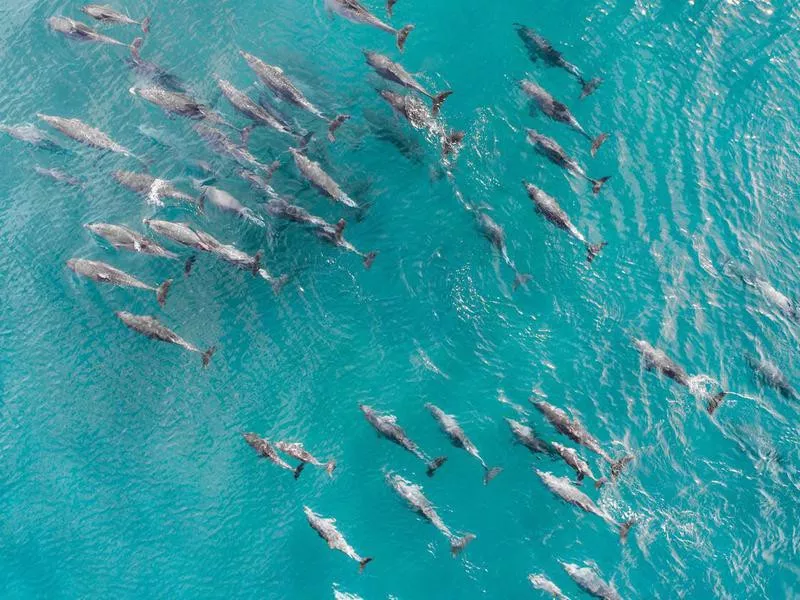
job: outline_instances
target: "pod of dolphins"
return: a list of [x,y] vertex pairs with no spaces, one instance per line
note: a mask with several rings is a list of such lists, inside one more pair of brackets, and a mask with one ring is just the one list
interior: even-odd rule
[[[378,252],[362,252],[344,238],[345,219],[331,224],[277,192],[270,183],[273,173],[284,165],[280,161],[263,162],[246,147],[253,127],[266,127],[289,142],[287,149],[297,173],[324,197],[346,209],[360,210],[362,206],[307,153],[314,132],[300,130],[266,98],[256,101],[225,79],[214,78],[223,98],[249,124],[241,130],[221,113],[197,99],[179,78],[141,56],[142,36],[127,44],[71,18],[55,15],[47,20],[51,30],[75,40],[128,48],[127,63],[144,81],[129,90],[133,95],[171,116],[196,120],[193,128],[213,152],[239,166],[237,174],[268,199],[260,215],[211,181],[198,181],[193,192],[182,191],[175,183],[141,171],[115,170],[110,176],[156,209],[166,200],[184,203],[202,215],[208,207],[237,216],[251,227],[266,228],[266,219],[287,221],[303,227],[328,244],[360,257],[365,267],[370,269]],[[507,417],[512,439],[535,455],[559,460],[574,471],[577,482],[534,467],[541,484],[559,499],[605,521],[624,543],[636,521],[634,517],[617,518],[578,487],[585,478],[594,482],[593,489],[617,481],[634,456],[612,456],[579,420],[554,404],[532,399],[533,406],[554,431],[601,458],[608,466],[608,476],[597,476],[575,448],[540,438],[533,426]],[[86,223],[86,230],[115,249],[177,261],[182,247],[193,252],[184,258],[183,272],[188,276],[200,251],[266,280],[277,294],[289,281],[286,275],[272,275],[264,264],[263,250],[251,255],[189,223],[147,218],[142,223],[154,234],[170,243],[171,249],[126,225],[100,222]],[[455,157],[465,133],[447,129],[439,113],[452,91],[431,92],[399,63],[375,51],[363,51],[368,66],[383,80],[408,91],[407,95],[386,87],[378,93],[415,130],[423,131],[440,151],[444,165]],[[283,69],[241,49],[239,54],[266,91],[283,104],[309,114],[325,123],[327,140],[334,144],[336,131],[350,119],[350,115],[330,113],[314,104]],[[701,384],[713,379],[705,375],[690,375],[681,365],[643,339],[632,341],[646,371],[654,371],[707,400],[708,413],[713,415],[729,392],[706,393]],[[254,433],[243,433],[244,440],[259,456],[299,478],[307,464],[319,467],[333,478],[336,460],[319,460],[298,441],[272,441]],[[420,486],[395,472],[385,472],[386,484],[420,517],[430,523],[446,537],[454,557],[477,537],[471,533],[456,534],[446,525]],[[148,166],[150,161],[117,142],[110,135],[75,118],[38,113],[36,117],[62,135],[90,148],[118,154]],[[150,291],[163,308],[174,279],[151,285],[105,262],[75,257],[67,260],[67,267],[77,275],[100,283]],[[448,457],[429,455],[420,448],[392,416],[362,403],[359,410],[381,438],[389,440],[420,460],[430,478],[443,466]],[[546,40],[527,26],[514,24],[531,60],[564,70],[576,79],[581,89],[581,99],[593,93],[603,82],[598,78],[587,79]],[[590,242],[575,226],[557,200],[527,180],[523,185],[538,214],[582,244],[591,263],[607,245],[604,241]],[[567,107],[530,78],[521,82],[522,91],[542,113],[589,140],[592,157],[609,136],[589,134]],[[213,344],[205,349],[188,342],[154,317],[118,310],[115,314],[131,331],[199,354],[205,368],[217,349]],[[528,128],[525,138],[535,151],[570,174],[590,183],[594,194],[600,193],[610,177],[594,178],[554,140]],[[426,407],[452,445],[470,454],[481,465],[484,485],[492,481],[503,469],[487,463],[454,416],[429,402]],[[396,28],[383,21],[357,0],[326,0],[326,8],[355,23],[364,24],[393,35],[401,52],[414,25]],[[358,563],[361,571],[374,559],[360,555],[337,528],[336,520],[302,507],[309,524],[328,545]],[[519,271],[506,249],[504,230],[478,207],[463,202],[475,215],[477,226],[515,275],[514,289],[531,279]],[[565,571],[585,593],[606,600],[620,599],[620,594],[591,567],[562,562]],[[800,320],[800,307],[761,278],[731,266],[732,274],[757,291],[789,319]],[[31,124],[0,125],[0,130],[17,140],[45,150],[64,152],[62,143]],[[799,396],[777,365],[756,356],[746,358],[759,380],[791,399]],[[109,6],[91,4],[80,11],[102,24],[136,26],[147,36],[151,26],[150,17],[137,20]],[[543,574],[528,575],[531,586],[554,598],[567,598],[559,587]],[[83,181],[57,169],[36,167],[37,173],[64,185],[83,186]],[[396,0],[387,0],[387,13],[391,17]],[[232,139],[223,129],[240,134]],[[513,404],[518,413],[528,414],[523,408]]]

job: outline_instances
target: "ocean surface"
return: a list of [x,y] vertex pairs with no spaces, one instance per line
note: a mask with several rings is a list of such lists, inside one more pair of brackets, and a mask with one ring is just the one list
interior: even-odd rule
[[[353,115],[329,144],[323,122],[285,103],[277,105],[298,129],[316,132],[307,150],[364,209],[358,213],[330,202],[301,180],[287,150],[293,139],[261,127],[253,131],[248,148],[263,162],[282,161],[272,183],[278,192],[330,222],[346,217],[345,235],[359,250],[380,252],[368,271],[357,257],[324,244],[300,225],[281,223],[262,212],[264,199],[237,178],[235,162],[214,154],[183,117],[172,117],[128,91],[143,81],[126,66],[127,48],[73,41],[47,29],[48,16],[77,18],[128,44],[142,32],[135,26],[97,25],[79,11],[81,2],[4,0],[0,5],[0,121],[36,124],[66,149],[55,153],[0,136],[0,455],[0,598],[70,598],[466,599],[546,597],[527,582],[528,573],[544,573],[570,598],[586,597],[559,564],[591,565],[626,598],[796,598],[800,595],[799,404],[758,383],[744,358],[749,354],[770,359],[797,385],[800,324],[731,272],[732,265],[793,298],[798,291],[800,132],[800,11],[794,1],[444,1],[398,0],[391,23],[416,25],[401,56],[390,34],[328,15],[320,0],[148,0],[116,6],[153,22],[140,54],[185,80],[194,94],[241,128],[249,123],[220,95],[214,77],[224,77],[255,98],[267,93],[238,53],[242,49],[282,68],[324,113]],[[578,417],[613,457],[635,456],[616,481],[597,492],[589,481],[581,488],[616,520],[636,519],[626,545],[606,522],[554,497],[533,469],[573,478],[566,464],[513,443],[506,417],[530,424],[542,439],[574,445],[546,422],[528,399],[544,399]],[[155,216],[190,223],[252,254],[262,248],[269,271],[292,278],[278,296],[264,280],[203,254],[187,279],[181,262],[114,250],[81,227],[92,220],[124,224],[147,234],[141,219]],[[195,195],[196,160],[209,162],[220,186],[266,220],[264,229],[208,206],[202,215],[180,202],[156,208],[111,179],[114,169],[144,169],[135,160],[82,147],[36,119],[38,112],[82,119],[146,159],[148,171]],[[390,87],[365,64],[362,49],[376,50],[400,61],[432,91],[454,90],[441,111],[446,127],[466,133],[459,156],[443,165],[437,143],[395,115],[375,90]],[[704,398],[644,368],[634,338],[649,340],[693,374],[706,374],[731,393],[711,417]],[[339,462],[333,478],[310,464],[297,480],[247,447],[242,432],[301,442],[319,459]],[[107,286],[77,276],[64,266],[72,256],[105,261],[150,283],[176,279],[164,309],[150,292]],[[405,505],[384,480],[389,471],[420,485],[452,531],[477,536],[455,559],[444,536]],[[575,77],[530,59],[513,26],[518,21],[536,30],[601,86],[583,101]],[[532,78],[565,103],[590,134],[611,134],[593,159],[586,139],[534,110],[518,85]],[[589,267],[582,245],[538,216],[522,185],[523,178],[554,196],[588,240],[609,243]],[[361,402],[390,413],[427,454],[450,458],[432,479],[418,459],[376,434],[358,409]],[[117,310],[153,315],[198,347],[218,346],[207,370],[196,354],[137,335],[114,317]],[[537,154],[525,140],[526,127],[551,136],[594,177],[612,176],[600,194]],[[478,461],[451,444],[425,408],[429,401],[456,416],[489,465],[505,469],[488,486]],[[362,574],[355,562],[328,547],[307,524],[303,506],[332,519],[358,553],[375,558]],[[514,274],[477,228],[474,210],[477,206],[505,229],[509,256],[532,281],[514,291]],[[84,189],[56,183],[35,173],[36,166],[61,169],[85,182]],[[579,449],[598,477],[610,471],[598,455]],[[190,251],[156,237],[186,259]],[[385,7],[370,1],[373,12],[385,19]]]

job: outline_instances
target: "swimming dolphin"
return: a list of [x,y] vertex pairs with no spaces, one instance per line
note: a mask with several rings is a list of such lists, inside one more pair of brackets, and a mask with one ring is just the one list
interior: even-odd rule
[[330,518],[325,518],[313,512],[308,506],[304,506],[304,511],[310,525],[319,535],[323,539],[327,542],[330,548],[337,550],[359,563],[360,571],[363,571],[366,565],[373,560],[371,557],[363,558],[354,550],[335,526],[336,519]]
[[191,352],[197,353],[201,355],[203,367],[208,365],[212,356],[216,350],[215,345],[204,351],[199,349],[183,339],[174,332],[159,322],[155,317],[135,315],[125,311],[118,311],[114,313],[127,327],[151,339],[165,342],[177,345]]
[[530,198],[534,203],[537,212],[557,227],[567,232],[586,247],[587,253],[587,260],[590,264],[608,243],[602,242],[595,244],[590,244],[572,223],[567,213],[563,210],[555,199],[536,186],[523,180],[522,182],[526,189]]
[[460,131],[446,131],[444,126],[420,99],[414,96],[401,94],[385,89],[379,91],[379,95],[392,107],[395,112],[402,116],[416,129],[426,131],[434,137],[439,139],[442,145],[442,153],[445,157],[456,151],[463,140],[465,134]]
[[565,596],[559,587],[545,576],[542,574],[528,574],[528,580],[535,589],[545,592],[554,600],[568,600],[567,596]]
[[[237,175],[249,183],[251,187],[257,191],[262,193],[272,199],[278,198],[278,194],[269,182],[270,177],[259,175],[247,169],[237,169]],[[281,166],[279,161],[275,161],[272,166],[276,169]]]
[[332,200],[350,208],[359,208],[359,205],[343,191],[330,175],[323,170],[320,164],[308,158],[302,150],[297,148],[289,148],[289,151],[293,157],[296,166],[301,175],[315,188],[321,193]]
[[264,125],[284,134],[294,135],[294,133],[286,123],[276,118],[273,114],[257,103],[244,93],[236,88],[229,82],[223,79],[217,79],[217,83],[222,93],[236,110],[254,122],[254,124],[245,128],[242,132],[242,142],[246,144],[251,130],[258,125]]
[[386,481],[395,491],[404,500],[420,515],[436,527],[450,542],[452,556],[458,555],[476,536],[470,533],[460,537],[455,536],[442,520],[429,500],[424,496],[421,486],[415,484],[396,474],[386,473]]
[[798,394],[784,373],[771,361],[761,359],[749,354],[745,354],[745,360],[748,365],[762,384],[769,386],[776,390],[783,396],[788,399],[798,399]]
[[333,472],[336,467],[336,460],[331,460],[326,463],[321,462],[305,449],[302,443],[296,442],[290,442],[279,441],[274,444],[278,450],[302,462],[311,464],[319,467],[323,467],[329,476],[333,477]]
[[34,167],[34,171],[39,175],[50,179],[56,182],[71,186],[85,188],[84,184],[80,179],[70,175],[61,170],[53,168],[44,168],[37,165]]
[[143,99],[157,106],[169,114],[182,116],[190,119],[204,121],[211,124],[219,124],[234,128],[223,117],[208,107],[193,98],[186,93],[167,89],[151,83],[140,87],[135,86],[130,88],[130,93]]
[[571,419],[563,410],[544,401],[532,401],[533,404],[559,433],[564,435],[598,455],[611,465],[612,477],[616,477],[634,457],[627,456],[615,461],[601,446],[599,441],[592,435],[588,431],[578,419]]
[[628,520],[623,523],[617,523],[608,513],[597,506],[594,501],[572,484],[568,478],[562,477],[558,477],[548,472],[544,472],[537,469],[536,473],[548,489],[554,494],[566,502],[577,506],[586,512],[593,514],[601,518],[613,527],[618,530],[621,540],[625,543],[630,529],[635,523],[633,519]]
[[107,5],[89,4],[82,7],[80,10],[92,18],[105,23],[128,25],[139,25],[143,31],[146,35],[149,31],[149,26],[151,21],[150,17],[146,17],[141,21],[136,21]]
[[39,148],[51,151],[61,151],[65,149],[51,138],[43,131],[31,124],[11,125],[0,124],[0,132],[4,132],[14,139],[24,142]]
[[[688,389],[695,394],[697,389],[697,383],[707,378],[705,374],[690,376],[683,367],[670,358],[661,350],[654,347],[644,340],[636,339],[633,345],[641,355],[645,369],[649,371],[656,371]],[[714,414],[728,392],[722,391],[709,398],[706,408],[709,414]]]
[[501,472],[503,468],[497,467],[491,468],[487,465],[474,444],[468,437],[456,420],[454,416],[446,413],[436,406],[430,403],[426,403],[425,407],[428,409],[440,425],[441,429],[450,439],[454,446],[461,448],[465,450],[480,462],[484,470],[484,484],[487,484]]
[[588,567],[580,567],[574,564],[562,562],[562,566],[579,587],[589,594],[601,600],[622,600],[622,598],[614,587],[601,579],[594,570]]
[[246,207],[237,199],[229,193],[221,189],[211,186],[201,186],[200,204],[201,208],[206,201],[224,211],[232,213],[253,224],[261,227],[265,227],[265,222],[250,209]]
[[93,148],[99,149],[121,154],[125,156],[133,158],[142,162],[147,162],[132,153],[131,151],[114,141],[105,133],[84,123],[78,119],[54,116],[37,113],[37,117],[66,136],[80,143]]
[[84,23],[68,18],[60,16],[53,16],[48,19],[48,26],[54,31],[76,40],[85,41],[130,47],[130,45],[105,35],[101,34]]
[[[325,0],[326,8],[331,12],[335,12],[352,22],[370,25],[395,36],[398,49],[402,52],[409,33],[414,29],[414,25],[407,25],[398,30],[383,22],[370,12],[357,0]],[[386,7],[391,17],[391,8],[396,1],[390,1]]]
[[505,239],[505,233],[501,227],[488,215],[478,210],[474,211],[476,222],[481,232],[484,236],[498,252],[503,260],[515,273],[515,279],[512,287],[515,289],[524,284],[531,279],[530,275],[519,272],[514,262],[509,256]]
[[349,119],[349,115],[338,115],[331,120],[327,117],[307,99],[303,93],[295,86],[283,72],[281,68],[266,63],[260,59],[244,51],[240,51],[240,54],[266,87],[270,89],[275,96],[298,107],[323,120],[328,122],[328,137],[331,142],[335,141],[335,132],[345,121]]
[[593,157],[596,152],[606,139],[608,135],[604,133],[595,138],[588,134],[578,122],[569,110],[567,106],[555,99],[545,90],[537,84],[529,80],[524,80],[521,84],[523,91],[530,97],[531,97],[541,111],[547,116],[554,120],[565,124],[591,141],[591,153]]
[[521,423],[513,419],[505,418],[517,443],[520,443],[534,453],[540,453],[551,454],[552,450],[548,443],[538,437],[532,428]]
[[212,253],[229,263],[240,268],[247,270],[267,281],[271,286],[275,294],[279,293],[289,280],[288,275],[274,276],[261,264],[263,253],[260,249],[253,257],[231,245],[221,244],[212,250]]
[[343,231],[345,227],[345,223],[344,219],[340,219],[335,226],[328,223],[319,224],[314,227],[314,232],[318,238],[336,247],[360,256],[366,269],[370,268],[378,254],[376,251],[364,253],[359,250],[343,237]]
[[379,435],[395,443],[416,456],[427,465],[427,476],[433,476],[438,468],[439,468],[446,462],[447,458],[443,456],[435,458],[431,461],[406,434],[402,428],[397,424],[397,418],[393,415],[386,415],[378,413],[373,408],[362,404],[358,406],[367,420],[375,429]]
[[178,255],[168,250],[141,234],[125,226],[105,223],[88,223],[84,225],[87,230],[104,239],[116,249],[121,249],[164,258],[174,259],[178,258]]
[[101,283],[107,283],[112,285],[147,290],[155,293],[158,302],[161,306],[165,305],[167,294],[172,283],[172,279],[168,279],[156,287],[144,283],[132,276],[108,264],[98,261],[71,258],[67,262],[67,267],[77,274]]
[[303,208],[292,204],[283,198],[274,198],[264,205],[266,211],[274,217],[288,221],[318,227],[330,226],[325,220],[320,217],[311,214]]
[[202,203],[196,198],[177,189],[170,181],[154,177],[147,173],[117,170],[112,173],[112,177],[121,185],[146,199],[148,203],[158,206],[163,206],[162,197],[189,203],[202,207]]
[[576,176],[584,179],[591,183],[594,195],[599,193],[604,183],[610,179],[610,176],[602,177],[598,179],[594,179],[588,176],[584,170],[575,160],[568,156],[562,147],[554,140],[531,129],[527,129],[527,140],[536,150],[540,154],[544,156],[554,163]]
[[782,292],[776,289],[770,282],[755,274],[746,272],[743,267],[732,264],[730,259],[723,264],[722,270],[728,275],[737,277],[746,286],[751,287],[759,291],[763,297],[776,307],[784,316],[794,321],[800,321],[800,306]]
[[146,60],[141,57],[140,50],[143,43],[142,38],[136,38],[132,44],[130,56],[125,59],[127,63],[133,70],[144,78],[156,83],[165,88],[180,92],[186,92],[186,84],[179,78],[154,62]]
[[432,113],[435,117],[439,113],[441,106],[446,99],[452,94],[451,89],[437,94],[433,94],[427,91],[411,74],[407,72],[403,66],[398,63],[393,61],[386,56],[375,52],[363,50],[368,65],[379,75],[388,81],[399,84],[404,87],[415,91],[424,96],[428,97],[432,102]]
[[293,467],[287,463],[278,455],[276,450],[269,441],[261,437],[254,433],[244,433],[243,436],[245,440],[261,457],[266,458],[281,468],[291,471],[296,479],[298,479],[306,464],[305,462],[301,462],[297,467]]
[[576,472],[577,480],[581,481],[587,476],[595,482],[595,487],[599,488],[605,483],[605,479],[597,479],[592,472],[590,467],[587,462],[580,457],[575,449],[563,445],[557,442],[552,442],[551,445],[555,451],[562,459],[569,466]]
[[151,219],[144,219],[143,222],[148,228],[158,234],[182,245],[187,246],[202,251],[210,253],[223,244],[204,231],[192,227],[189,223],[168,221]]
[[194,125],[195,130],[206,142],[213,150],[219,154],[232,158],[241,165],[245,167],[258,169],[271,176],[274,170],[270,165],[261,164],[246,148],[235,143],[225,134],[217,129],[201,122]]
[[517,23],[515,27],[519,36],[525,45],[532,63],[541,58],[548,66],[561,68],[575,77],[582,87],[581,100],[596,90],[603,81],[599,78],[595,78],[588,81],[584,79],[578,67],[564,59],[563,55],[552,47],[550,43],[530,28]]

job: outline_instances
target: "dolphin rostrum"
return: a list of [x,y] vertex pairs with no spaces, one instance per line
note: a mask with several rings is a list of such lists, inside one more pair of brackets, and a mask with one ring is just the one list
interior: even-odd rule
[[386,56],[372,51],[363,51],[368,64],[379,75],[386,80],[400,85],[408,89],[414,90],[420,94],[429,98],[432,102],[432,113],[435,117],[439,113],[441,106],[446,99],[452,94],[451,89],[437,94],[433,94],[427,91],[411,74],[407,72],[403,66],[398,63],[393,61]]
[[[352,22],[370,25],[395,36],[398,49],[402,52],[409,33],[414,29],[414,25],[406,25],[399,30],[383,22],[374,15],[357,0],[325,0],[326,8],[331,12],[335,12]],[[391,8],[396,1],[389,0],[388,9],[391,17]]]
[[371,557],[363,558],[354,550],[335,526],[336,519],[323,517],[313,512],[308,506],[304,506],[304,511],[310,525],[328,544],[331,549],[338,550],[350,558],[359,563],[360,571],[363,571],[366,565],[373,560]]
[[275,448],[270,442],[254,433],[244,433],[243,436],[245,440],[261,457],[266,458],[281,468],[291,471],[297,480],[305,467],[306,463],[302,461],[296,468],[290,465],[279,456]]
[[67,266],[77,274],[101,283],[105,283],[117,286],[130,287],[155,292],[159,305],[164,306],[172,280],[168,279],[157,287],[146,284],[125,272],[103,262],[74,258],[67,261]]
[[82,7],[80,10],[92,18],[101,22],[126,25],[139,25],[143,31],[146,35],[149,31],[149,27],[151,20],[149,16],[144,18],[142,21],[137,21],[115,10],[111,7],[107,5],[89,4]]
[[145,236],[125,226],[105,223],[88,223],[83,226],[94,234],[104,239],[116,249],[123,249],[134,252],[172,259],[178,258],[177,254],[171,252]]
[[598,179],[594,179],[587,175],[585,171],[574,159],[567,155],[566,151],[554,140],[528,128],[527,133],[527,140],[536,150],[540,154],[544,156],[554,163],[576,176],[584,179],[591,183],[594,195],[599,193],[604,183],[610,179],[610,176],[602,177]]
[[209,364],[211,357],[217,349],[213,346],[204,351],[186,341],[177,334],[159,322],[156,318],[151,316],[135,315],[129,312],[123,311],[117,311],[115,314],[127,327],[151,339],[165,342],[177,345],[191,352],[197,353],[201,355],[203,367],[205,367]]
[[290,442],[279,441],[274,444],[278,450],[302,462],[311,464],[319,467],[323,467],[329,476],[333,477],[333,472],[336,467],[336,460],[331,460],[326,463],[321,462],[305,449],[302,443],[298,442]]

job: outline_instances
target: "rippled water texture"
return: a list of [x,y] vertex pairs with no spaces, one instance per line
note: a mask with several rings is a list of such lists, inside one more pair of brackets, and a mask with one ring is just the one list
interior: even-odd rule
[[[68,151],[48,153],[4,136],[0,140],[0,297],[1,597],[6,598],[331,598],[335,592],[363,598],[536,598],[526,575],[543,572],[571,598],[583,596],[558,563],[590,564],[626,598],[791,598],[798,594],[798,435],[796,402],[758,385],[744,356],[767,357],[800,386],[796,357],[800,326],[731,271],[762,279],[792,298],[798,289],[798,28],[797,4],[783,1],[398,1],[393,24],[415,23],[401,61],[433,91],[455,90],[442,109],[448,127],[466,131],[464,147],[447,176],[436,146],[397,117],[374,90],[385,86],[364,63],[363,48],[401,58],[389,34],[328,16],[318,0],[148,1],[127,4],[132,17],[153,16],[141,55],[167,68],[240,128],[248,123],[220,95],[213,76],[223,77],[256,98],[263,90],[238,53],[241,49],[280,66],[325,113],[353,115],[329,145],[321,122],[286,105],[281,107],[300,128],[318,132],[308,150],[366,210],[359,215],[328,201],[302,182],[286,151],[291,139],[260,127],[251,136],[250,149],[262,162],[283,161],[273,183],[279,191],[330,222],[347,217],[346,237],[360,250],[380,252],[371,269],[293,225],[267,219],[267,231],[207,205],[204,215],[175,203],[157,210],[111,180],[112,170],[143,168],[131,159],[87,149],[48,129]],[[79,2],[4,1],[0,7],[0,121],[38,124],[36,112],[81,118],[147,159],[150,172],[192,192],[193,161],[208,161],[218,174],[217,183],[258,213],[263,199],[236,178],[233,162],[213,155],[185,118],[173,118],[128,92],[138,81],[125,64],[126,48],[72,42],[47,30],[46,18],[57,13],[83,19]],[[616,520],[637,519],[626,546],[606,523],[554,498],[531,468],[572,477],[566,465],[513,444],[504,416],[530,423],[543,438],[568,444],[527,401],[532,395],[574,412],[615,458],[631,452],[636,458],[616,483],[596,492],[588,482],[581,488]],[[293,278],[278,297],[264,281],[204,254],[186,279],[179,262],[115,251],[81,228],[90,220],[123,223],[145,232],[141,219],[153,216],[190,222],[252,254],[263,248],[269,270]],[[644,368],[631,339],[646,338],[694,374],[707,374],[732,394],[710,418],[700,397]],[[334,478],[310,465],[298,480],[254,453],[240,437],[247,430],[274,439],[300,440],[318,457],[339,462]],[[389,469],[419,484],[453,532],[478,536],[460,556],[452,559],[446,539],[405,506],[383,479]],[[150,283],[176,278],[163,311],[150,293],[104,286],[75,276],[64,264],[72,256],[106,261]],[[593,160],[587,140],[532,110],[517,83],[528,76],[567,103],[589,132],[612,134]],[[587,100],[569,74],[530,61],[513,27],[516,21],[537,29],[589,76],[605,80]],[[583,247],[537,215],[520,182],[525,178],[555,196],[587,239],[609,244],[589,268]],[[376,435],[357,408],[361,402],[393,415],[425,452],[450,458],[432,479],[415,457]],[[198,347],[219,346],[206,371],[195,354],[136,335],[114,317],[116,310],[155,315]],[[554,138],[594,176],[612,175],[601,194],[540,157],[524,139],[528,126]],[[485,488],[479,463],[450,444],[424,406],[428,401],[455,415],[488,462],[505,470]],[[509,255],[533,281],[513,292],[514,275],[480,233],[463,203],[480,206],[506,230]],[[355,562],[329,549],[305,521],[303,505],[331,518],[358,552],[375,559],[361,575]],[[35,166],[61,169],[85,181],[85,189],[60,185],[35,173]],[[134,26],[99,27],[127,43],[142,32]],[[609,474],[606,463],[583,449],[595,473]]]

